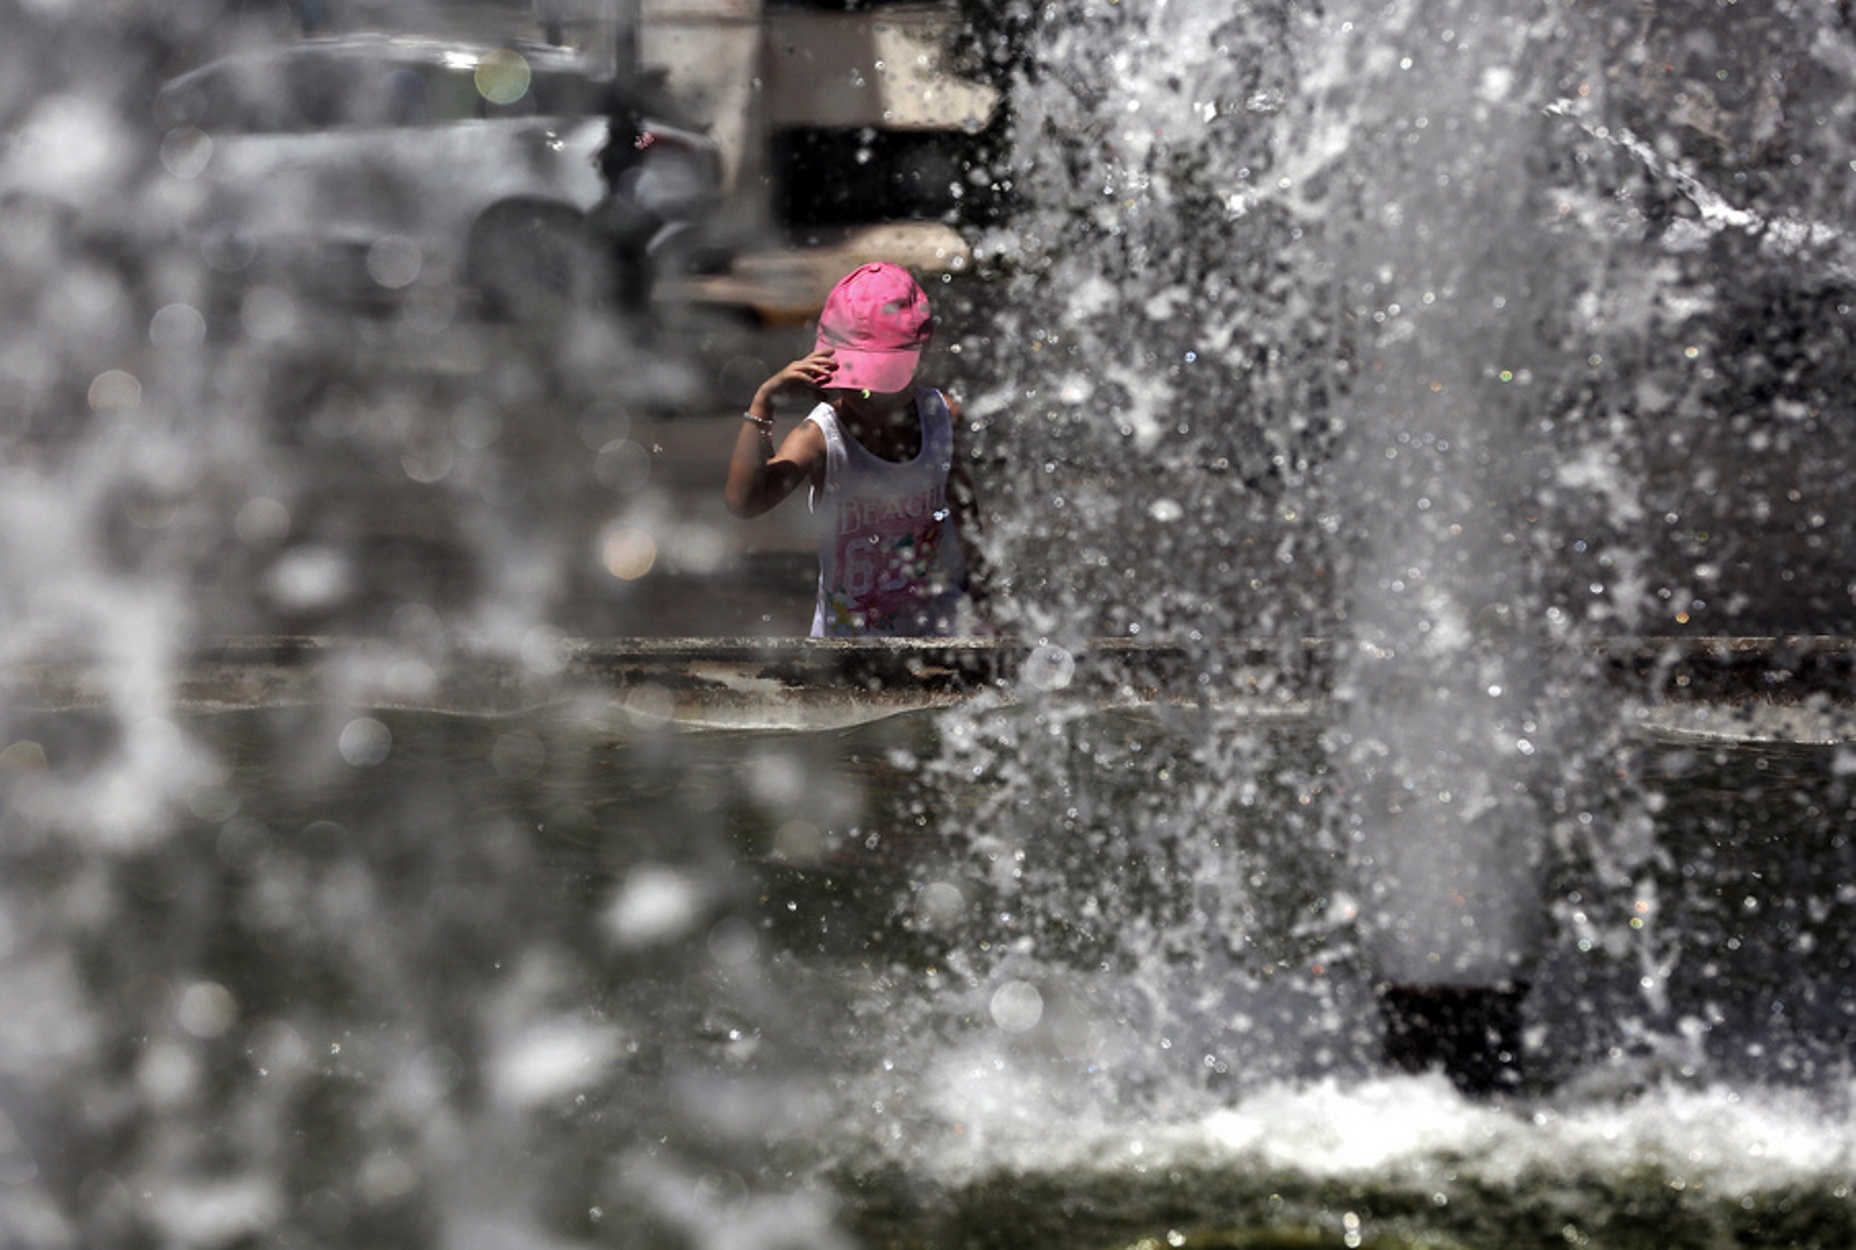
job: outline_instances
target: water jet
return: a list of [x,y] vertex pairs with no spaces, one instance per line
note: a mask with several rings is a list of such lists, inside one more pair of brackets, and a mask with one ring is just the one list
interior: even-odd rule
[[[936,288],[949,374],[967,400],[1003,586],[999,638],[845,646],[732,635],[780,632],[776,562],[723,527],[685,453],[736,416],[651,418],[707,341],[635,337],[609,317],[487,327],[444,305],[361,319],[274,284],[229,309],[167,226],[208,195],[197,136],[153,134],[144,102],[205,13],[26,6],[1,96],[34,142],[7,148],[5,173],[43,198],[6,239],[0,427],[0,822],[0,1226],[14,1244],[740,1244],[1120,1244],[1254,1228],[1366,1246],[1554,1238],[1652,1245],[1848,1245],[1854,880],[1849,435],[1848,198],[1854,36],[1838,7],[1400,3],[975,6],[971,49],[1003,77],[1011,117],[969,177],[1012,186],[1017,206],[970,231],[981,270]],[[727,622],[728,638],[616,638],[680,594],[678,621]]]

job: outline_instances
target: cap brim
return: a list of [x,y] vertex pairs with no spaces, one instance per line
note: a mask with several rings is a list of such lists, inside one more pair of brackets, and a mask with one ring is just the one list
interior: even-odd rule
[[914,377],[922,353],[918,350],[869,351],[838,347],[834,353],[836,368],[826,385],[837,389],[859,389],[879,393],[895,393],[908,389]]

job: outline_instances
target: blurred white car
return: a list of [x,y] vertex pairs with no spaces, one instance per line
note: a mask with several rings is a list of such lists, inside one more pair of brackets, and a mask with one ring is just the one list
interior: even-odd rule
[[[415,293],[479,299],[490,311],[523,315],[550,301],[587,301],[611,294],[616,263],[613,242],[589,225],[587,216],[608,194],[598,163],[615,110],[625,124],[614,179],[626,218],[645,218],[668,232],[689,227],[719,199],[719,160],[713,142],[695,130],[656,120],[638,85],[615,82],[577,52],[540,45],[482,46],[390,35],[306,39],[233,55],[170,81],[155,100],[167,169],[198,186],[189,232],[211,270],[239,289],[267,283],[324,299],[403,297]],[[609,200],[599,217],[614,218]]]

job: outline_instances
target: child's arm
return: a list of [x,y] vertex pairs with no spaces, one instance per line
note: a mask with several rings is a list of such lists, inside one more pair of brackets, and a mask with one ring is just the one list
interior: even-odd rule
[[724,498],[731,513],[744,518],[760,515],[781,502],[823,465],[827,449],[823,433],[813,422],[803,422],[787,435],[776,451],[771,429],[773,400],[779,393],[823,387],[836,367],[830,352],[818,352],[788,364],[758,388],[739,430],[729,466]]

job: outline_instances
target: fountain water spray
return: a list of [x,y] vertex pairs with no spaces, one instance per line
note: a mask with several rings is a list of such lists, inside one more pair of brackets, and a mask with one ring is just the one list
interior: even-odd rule
[[[1652,1221],[1659,1244],[1848,1244],[1852,762],[1846,745],[1728,747],[1719,716],[1671,745],[1647,691],[1684,688],[1682,631],[1853,631],[1849,297],[1830,258],[1848,233],[1854,40],[1840,5],[1511,4],[1053,3],[982,7],[1009,26],[1017,142],[974,176],[1015,184],[1021,210],[975,237],[988,279],[938,296],[986,453],[991,535],[1025,662],[948,712],[826,732],[677,730],[672,690],[627,657],[580,685],[564,593],[612,532],[674,546],[623,405],[651,380],[646,350],[602,319],[494,331],[433,303],[384,319],[335,315],[266,282],[226,309],[208,298],[214,261],[166,230],[200,194],[197,140],[148,130],[153,81],[208,40],[217,6],[12,6],[0,49],[7,206],[0,596],[11,610],[0,716],[0,1234],[10,1244],[731,1244],[1205,1241],[1186,1219],[1370,1244],[1375,1235],[1593,1239]],[[178,662],[223,633],[340,632],[351,644],[256,713],[176,708]],[[81,712],[35,712],[47,658],[76,660],[103,693]],[[1601,677],[1587,644],[1612,631],[1651,634],[1633,653],[1657,685]],[[431,715],[456,677],[547,706]],[[1517,1047],[1530,1058],[1522,1113],[1466,1105],[1441,1078],[1512,1092]],[[1847,703],[1848,652],[1830,645],[1812,680]],[[761,658],[737,659],[732,695],[783,687]],[[1172,665],[1166,701],[1141,697],[1153,656]],[[1775,640],[1761,674],[1798,675]],[[1838,702],[1793,702],[1834,729]]]
[[[1810,534],[1827,523],[1830,488],[1812,467],[1844,438],[1819,416],[1847,370],[1848,298],[1819,294],[1848,216],[1803,169],[1841,160],[1849,29],[1823,5],[1686,25],[1678,6],[1483,5],[1414,0],[1384,5],[1046,6],[1029,26],[1006,25],[998,49],[1026,66],[1014,100],[1024,209],[982,248],[1015,270],[994,335],[977,337],[971,359],[999,361],[971,410],[995,423],[1023,470],[1007,474],[998,564],[1023,569],[1024,624],[1057,640],[1097,631],[1187,640],[1318,631],[1340,638],[1324,794],[1362,953],[1394,1007],[1394,1050],[1412,1057],[1411,1030],[1487,991],[1487,1054],[1466,1062],[1515,1076],[1516,1002],[1559,910],[1546,885],[1583,863],[1627,906],[1640,906],[1655,856],[1617,772],[1622,708],[1582,647],[1612,633],[1842,628],[1846,572]],[[1207,837],[1264,763],[1239,753],[1196,833]],[[1785,549],[1779,586],[1764,571],[1773,544]],[[1652,970],[1644,1006],[1660,1006]]]
[[[1352,382],[1338,405],[1350,531],[1358,538],[1347,559],[1346,624],[1353,643],[1342,668],[1334,746],[1349,784],[1351,859],[1361,884],[1363,942],[1384,988],[1396,1052],[1413,1055],[1412,1033],[1449,1028],[1448,1049],[1465,1049],[1480,1007],[1469,986],[1509,1004],[1538,938],[1546,826],[1535,759],[1562,770],[1568,753],[1546,698],[1547,643],[1572,631],[1549,618],[1542,552],[1530,530],[1563,524],[1548,495],[1559,441],[1541,428],[1564,381],[1586,372],[1592,349],[1575,309],[1612,247],[1563,228],[1549,189],[1531,174],[1554,142],[1532,102],[1560,68],[1550,42],[1558,28],[1475,5],[1413,4],[1344,18],[1324,69],[1327,83],[1347,85],[1339,101],[1317,92],[1316,124],[1348,127],[1346,171],[1313,170],[1371,188],[1369,204],[1332,191],[1323,223],[1336,250],[1342,313],[1359,328]],[[1520,1044],[1510,1004],[1487,1049],[1514,1066]],[[1581,682],[1566,705],[1589,715],[1600,693]],[[1452,986],[1447,1023],[1415,1003],[1437,1004],[1437,986]],[[1565,257],[1549,270],[1534,261],[1549,249]]]

